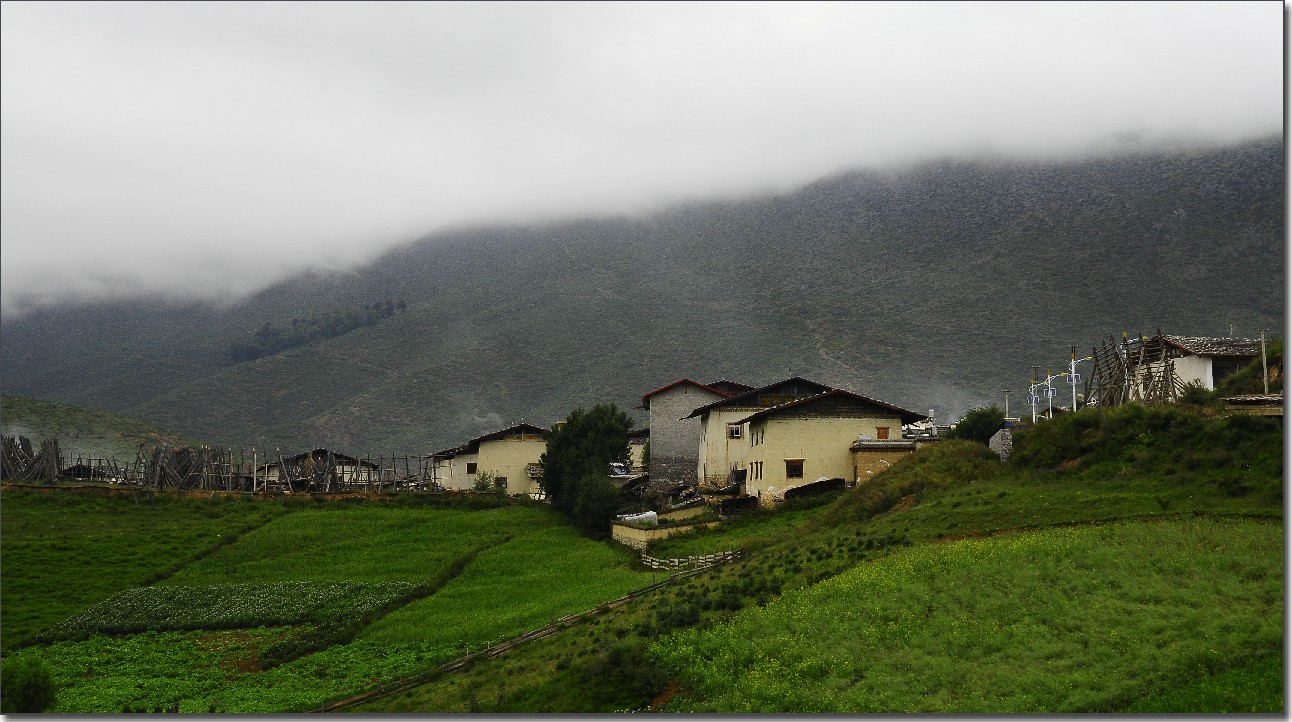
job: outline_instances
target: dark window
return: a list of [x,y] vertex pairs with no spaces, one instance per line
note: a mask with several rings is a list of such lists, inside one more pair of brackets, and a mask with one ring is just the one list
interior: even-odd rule
[[1212,364],[1213,380],[1213,385],[1219,385],[1221,381],[1230,376],[1236,372],[1245,365],[1243,362],[1235,360],[1227,360],[1215,359]]
[[746,482],[747,477],[747,469],[733,469],[732,476],[732,481],[736,483]]
[[495,477],[495,485],[502,488],[506,488],[507,484],[507,477]]
[[786,460],[786,479],[799,478],[803,478],[804,473],[803,464],[803,460]]
[[468,462],[466,465],[466,474],[475,474],[477,470],[477,463],[473,462]]

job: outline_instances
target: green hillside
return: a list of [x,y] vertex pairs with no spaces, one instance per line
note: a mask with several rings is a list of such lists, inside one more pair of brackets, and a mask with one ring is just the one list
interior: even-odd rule
[[[656,556],[744,547],[742,560],[678,582],[512,650],[356,708],[364,712],[605,712],[646,708],[738,712],[881,711],[968,712],[1282,711],[1283,426],[1281,418],[1221,416],[1206,407],[1127,408],[1067,415],[1018,434],[1015,459],[1004,466],[980,444],[947,440],[903,460],[862,488],[731,521],[712,531],[654,544]],[[388,502],[315,502],[305,498],[262,501],[102,499],[6,491],[2,502],[6,661],[45,662],[59,688],[57,713],[145,710],[260,712],[303,710],[432,668],[448,659],[645,586],[654,578],[621,546],[584,539],[547,507],[484,496],[402,498]],[[96,585],[50,605],[53,593],[99,562],[102,546],[135,550],[95,575]],[[104,539],[116,529],[130,544]],[[9,646],[14,629],[28,645]]]
[[[947,441],[904,460],[860,490],[776,512],[754,515],[701,534],[658,542],[648,551],[657,556],[685,555],[743,546],[747,557],[608,617],[598,627],[574,629],[410,691],[362,705],[362,712],[579,711],[652,708],[735,712],[878,711],[890,712],[1063,711],[1282,711],[1282,420],[1215,416],[1206,411],[1130,407],[1113,413],[1083,412],[1020,435],[1018,448],[1035,450],[1067,437],[1091,446],[1057,462],[1033,455],[1003,466],[981,444]],[[1209,681],[1225,678],[1242,694],[1219,694]],[[861,594],[857,588],[882,588],[892,595]]]
[[25,436],[30,439],[34,448],[38,449],[42,440],[56,438],[67,465],[72,465],[78,458],[115,459],[124,464],[134,461],[140,445],[199,446],[199,442],[162,429],[152,424],[120,414],[65,404],[7,395],[0,398],[0,419],[4,435]]
[[[225,446],[333,447],[355,455],[428,452],[522,420],[546,426],[575,408],[609,400],[631,409],[644,392],[681,377],[729,378],[757,385],[798,374],[947,419],[1021,384],[1032,364],[1060,364],[1073,344],[1086,348],[1122,331],[1247,336],[1284,325],[1285,175],[1281,138],[1221,148],[1144,152],[1071,161],[941,160],[902,168],[844,173],[783,195],[679,205],[648,214],[439,231],[349,273],[305,273],[226,307],[177,306],[157,299],[49,309],[4,322],[2,352],[6,392],[126,413]],[[404,311],[330,336],[312,330],[394,298],[407,303]],[[288,337],[294,321],[305,326],[289,347],[259,334],[267,325]],[[231,364],[231,347],[280,351]]]

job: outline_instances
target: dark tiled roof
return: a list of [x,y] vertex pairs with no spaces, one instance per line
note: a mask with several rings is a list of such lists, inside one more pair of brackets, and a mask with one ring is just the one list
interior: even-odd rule
[[744,423],[782,413],[789,410],[818,402],[827,398],[844,398],[860,402],[866,405],[873,405],[900,415],[902,423],[905,424],[928,419],[926,415],[911,411],[888,403],[840,389],[835,389],[817,395],[804,398],[769,408],[753,414],[734,423]]
[[1254,394],[1238,395],[1224,398],[1225,402],[1233,404],[1254,405],[1281,405],[1283,402],[1283,393],[1275,394]]
[[689,384],[701,389],[723,397],[730,397],[732,394],[714,387],[697,382],[688,378],[683,378],[659,388],[649,392],[642,396],[642,405],[637,408],[649,409],[649,399],[653,396],[683,384]]
[[718,390],[729,395],[737,395],[751,390],[755,387],[724,379],[706,384],[711,388]]
[[368,461],[363,461],[354,457],[338,452],[329,451],[328,449],[320,447],[307,452],[304,452],[284,459],[284,463],[298,463],[303,461],[307,457],[321,458],[325,459],[330,453],[334,460],[364,465],[376,468],[378,464]]
[[755,406],[761,406],[756,402],[759,395],[784,385],[794,383],[801,383],[817,389],[818,394],[832,390],[829,386],[808,380],[798,376],[794,376],[759,388],[754,389],[698,407],[689,415],[683,418],[693,418],[704,414],[717,406],[730,405],[738,405],[739,402],[753,400]]
[[441,457],[451,456],[463,453],[470,453],[478,449],[479,444],[485,441],[500,439],[508,435],[520,433],[546,436],[548,430],[526,423],[521,423],[510,427],[474,438],[458,446],[432,453],[432,456]]
[[1172,335],[1163,335],[1162,339],[1167,343],[1191,354],[1202,356],[1256,356],[1260,354],[1261,341],[1257,339],[1214,337],[1195,337]]

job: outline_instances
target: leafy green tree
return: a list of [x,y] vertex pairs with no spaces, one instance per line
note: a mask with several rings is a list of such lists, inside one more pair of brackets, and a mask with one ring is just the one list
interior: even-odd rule
[[497,491],[497,476],[493,472],[487,471],[479,471],[476,475],[476,479],[473,484],[473,491],[480,492],[493,492]]
[[606,473],[598,475],[594,474],[583,478],[578,482],[573,515],[574,519],[580,530],[590,537],[599,538],[609,537],[611,519],[622,504],[619,491],[610,481]]
[[1178,398],[1179,403],[1192,406],[1222,408],[1223,404],[1218,393],[1212,390],[1208,390],[1204,384],[1199,381],[1195,381],[1186,385]]
[[960,439],[974,441],[987,445],[994,434],[1005,425],[1005,418],[1003,412],[996,405],[971,409],[956,425],[948,435],[948,438]]
[[42,659],[28,655],[26,656],[9,656],[0,661],[0,711],[7,713],[38,713],[46,711],[56,703],[56,693],[49,668]]
[[[542,488],[553,506],[572,518],[586,532],[597,535],[599,529],[608,529],[609,519],[618,505],[618,495],[608,480],[609,466],[613,463],[629,464],[632,455],[626,438],[633,422],[628,415],[613,404],[598,404],[588,411],[576,408],[565,420],[554,425],[549,434],[545,453],[539,459],[543,467]],[[607,489],[615,493],[613,505]]]

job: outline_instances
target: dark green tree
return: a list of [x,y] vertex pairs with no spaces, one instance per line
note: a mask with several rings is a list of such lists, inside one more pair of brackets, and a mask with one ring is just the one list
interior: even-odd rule
[[606,473],[590,475],[579,480],[574,504],[573,517],[577,525],[584,534],[594,538],[604,538],[609,536],[611,519],[622,504],[619,491],[610,481]]
[[956,425],[948,435],[948,438],[963,439],[977,442],[986,445],[994,434],[1005,425],[1005,418],[1003,412],[996,405],[971,409]]
[[[554,425],[548,436],[546,451],[539,459],[543,467],[542,488],[553,506],[572,518],[586,532],[596,535],[608,528],[609,520],[618,504],[618,495],[608,480],[610,463],[629,463],[631,452],[626,439],[634,421],[614,404],[598,404],[588,411],[576,408],[565,421]],[[605,489],[615,493],[613,505]]]

